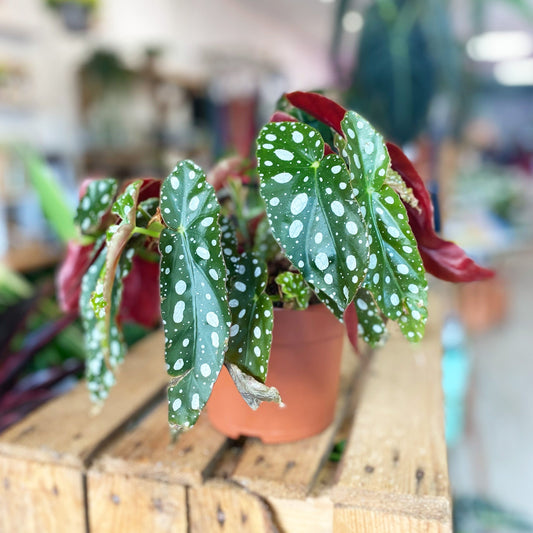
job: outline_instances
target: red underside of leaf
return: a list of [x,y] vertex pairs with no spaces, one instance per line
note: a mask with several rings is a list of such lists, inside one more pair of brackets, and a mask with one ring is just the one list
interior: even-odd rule
[[81,287],[81,281],[83,276],[91,264],[94,258],[94,244],[83,246],[74,242],[70,242],[67,246],[67,251],[65,259],[59,269],[56,280],[57,290],[57,296],[61,310],[68,313],[78,311],[78,306]]
[[358,344],[358,318],[355,303],[356,302],[352,302],[346,309],[344,313],[344,319],[345,325],[349,340],[355,351],[359,353]]
[[491,278],[495,275],[493,271],[480,266],[467,256],[464,250],[455,244],[439,237],[435,231],[433,221],[433,207],[430,196],[421,178],[410,161],[400,148],[391,143],[387,143],[387,147],[391,160],[392,167],[412,190],[419,203],[419,210],[405,204],[409,217],[409,221],[417,242],[420,253],[426,270],[438,278],[452,282],[459,282],[478,281]]
[[[160,315],[159,280],[159,263],[147,261],[135,255],[130,274],[124,279],[124,292],[118,321],[132,321],[151,328],[158,322]],[[69,243],[66,257],[60,268],[57,278],[57,294],[62,311],[69,313],[78,312],[82,278],[95,257],[93,245],[83,246],[76,243]]]
[[[139,193],[139,202],[142,202],[148,199],[153,198],[157,198],[159,197],[162,181],[162,180],[155,178],[143,178]],[[126,184],[124,188],[126,188],[128,184],[137,180],[132,180]]]
[[147,327],[152,327],[156,325],[160,318],[159,270],[159,262],[150,262],[143,259],[138,256],[135,256],[130,274],[124,279],[124,291],[119,316],[119,322],[132,321]]
[[291,115],[285,112],[281,111],[275,111],[271,117],[270,116],[269,122],[297,122],[297,119]]
[[295,107],[309,114],[333,129],[339,134],[344,136],[341,127],[341,122],[346,114],[347,110],[332,100],[322,95],[316,93],[296,91],[285,95],[289,102]]

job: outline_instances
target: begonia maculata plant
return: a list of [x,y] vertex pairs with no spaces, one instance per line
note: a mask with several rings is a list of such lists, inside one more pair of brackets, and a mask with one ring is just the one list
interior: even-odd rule
[[460,247],[437,236],[433,223],[433,206],[423,181],[399,147],[387,143],[365,118],[316,93],[295,92],[285,95],[282,107],[258,133],[256,164],[236,158],[221,161],[208,175],[191,160],[180,161],[165,180],[141,179],[128,183],[120,190],[115,179],[94,180],[84,185],[76,217],[83,239],[71,245],[59,276],[59,296],[65,310],[80,309],[87,347],[86,376],[92,398],[103,401],[115,380],[115,371],[126,353],[120,324],[129,319],[151,327],[162,320],[165,336],[165,362],[171,380],[168,388],[169,422],[174,431],[193,427],[209,397],[223,364],[251,408],[266,400],[281,401],[275,388],[265,385],[272,339],[275,307],[302,309],[323,302],[339,321],[344,321],[350,341],[356,346],[358,336],[374,347],[387,339],[387,321],[395,321],[408,341],[417,342],[423,337],[427,316],[427,273],[452,282],[482,280],[494,273],[474,263]]

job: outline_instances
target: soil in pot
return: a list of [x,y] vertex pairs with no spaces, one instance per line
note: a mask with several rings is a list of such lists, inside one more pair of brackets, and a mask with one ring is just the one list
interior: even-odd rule
[[333,419],[337,397],[344,332],[344,327],[323,304],[310,306],[306,311],[274,309],[273,341],[266,384],[277,387],[286,407],[264,402],[255,412],[248,407],[236,389],[227,371],[223,368],[207,406],[208,416],[213,426],[224,434],[232,438],[243,436],[259,437],[264,443],[277,443],[294,441],[315,435],[326,429]]

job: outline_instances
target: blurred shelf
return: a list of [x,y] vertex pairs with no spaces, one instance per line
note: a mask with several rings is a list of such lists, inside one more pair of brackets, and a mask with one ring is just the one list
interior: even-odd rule
[[35,242],[27,242],[24,246],[10,249],[7,253],[0,257],[0,261],[13,270],[24,273],[33,271],[53,266],[62,258],[62,250],[55,245]]

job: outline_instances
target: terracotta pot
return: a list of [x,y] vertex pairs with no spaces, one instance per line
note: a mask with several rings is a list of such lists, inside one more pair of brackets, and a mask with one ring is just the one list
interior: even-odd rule
[[314,305],[304,311],[274,309],[273,341],[266,384],[277,387],[286,407],[264,402],[256,411],[251,410],[242,399],[225,368],[221,372],[207,406],[208,417],[215,428],[229,437],[249,436],[258,437],[265,443],[277,443],[294,441],[315,435],[326,429],[333,419],[338,389],[340,366],[344,336],[344,328],[324,305]]

